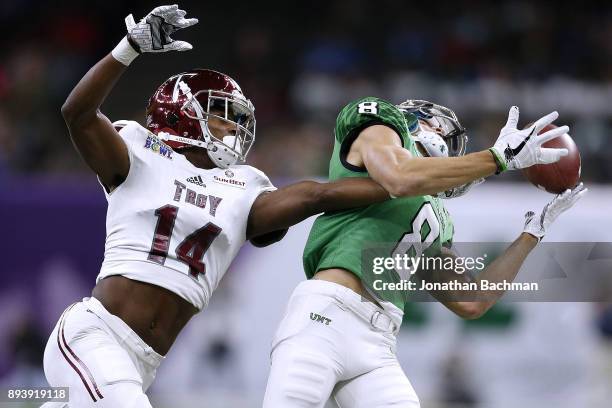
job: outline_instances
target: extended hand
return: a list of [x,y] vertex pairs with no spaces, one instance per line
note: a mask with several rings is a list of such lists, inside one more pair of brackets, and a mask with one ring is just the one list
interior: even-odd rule
[[184,41],[176,41],[169,37],[177,30],[195,25],[198,21],[196,18],[185,19],[186,11],[178,9],[178,4],[166,6],[159,6],[154,9],[136,24],[132,15],[128,15],[125,20],[128,32],[127,38],[132,48],[139,53],[153,52],[152,53],[171,51],[173,50],[180,51],[184,51],[192,49],[192,45]]
[[579,185],[562,193],[557,195],[552,201],[545,206],[539,216],[537,218],[534,212],[530,211],[525,214],[525,225],[524,232],[531,234],[539,240],[543,238],[548,228],[560,214],[572,207],[581,197],[585,195],[588,190],[581,182]]
[[519,110],[517,106],[511,107],[506,125],[501,129],[499,137],[493,147],[489,149],[496,157],[500,171],[520,169],[532,166],[536,164],[547,164],[556,162],[562,157],[568,154],[567,149],[553,148],[543,148],[542,144],[566,133],[570,130],[568,126],[561,126],[548,131],[542,134],[538,134],[543,128],[558,118],[558,113],[555,111],[541,118],[528,128],[520,130],[517,129],[519,114]]

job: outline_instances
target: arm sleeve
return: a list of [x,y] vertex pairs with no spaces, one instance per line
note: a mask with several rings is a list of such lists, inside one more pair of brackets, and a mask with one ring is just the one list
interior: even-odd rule
[[246,174],[247,189],[248,197],[248,207],[249,211],[257,198],[262,194],[273,191],[277,189],[263,172],[251,166],[245,165],[241,166],[243,170],[242,174]]
[[253,176],[255,187],[255,195],[254,199],[262,193],[269,192],[273,191],[277,189],[263,172],[255,168],[252,168],[254,173],[254,178]]

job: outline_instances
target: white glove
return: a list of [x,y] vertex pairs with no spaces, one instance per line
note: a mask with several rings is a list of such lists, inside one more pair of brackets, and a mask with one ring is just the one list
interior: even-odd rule
[[141,53],[155,53],[171,51],[184,51],[192,49],[192,45],[184,41],[175,41],[169,36],[180,29],[189,27],[199,22],[196,18],[185,19],[186,11],[178,9],[178,5],[161,6],[157,7],[144,17],[139,23],[135,23],[132,13],[125,18],[127,30],[127,35],[115,48],[112,52],[113,57],[127,66]]
[[513,170],[520,169],[532,166],[536,164],[547,164],[556,162],[562,157],[568,154],[568,149],[552,148],[544,148],[540,146],[546,142],[560,136],[569,131],[569,126],[562,126],[548,131],[540,135],[537,134],[547,125],[551,123],[558,118],[558,113],[555,111],[541,118],[528,128],[521,130],[517,129],[519,114],[519,108],[513,105],[510,109],[506,125],[501,129],[499,137],[493,147],[489,149],[494,156],[498,166],[498,173],[507,170]]
[[540,215],[536,218],[534,212],[530,211],[525,214],[525,223],[524,232],[531,234],[540,241],[544,236],[548,228],[556,219],[559,215],[573,206],[581,197],[585,195],[588,189],[583,186],[583,182],[571,190],[569,189],[558,195],[549,203],[544,207]]
[[192,49],[192,45],[184,41],[175,41],[169,36],[180,29],[190,27],[199,21],[195,18],[185,19],[186,11],[178,9],[178,5],[160,6],[155,8],[136,25],[132,14],[126,17],[126,24],[128,32],[128,41],[137,52],[142,53],[149,52],[184,51]]
[[462,196],[468,192],[471,188],[480,184],[486,180],[483,178],[481,178],[465,184],[439,193],[436,196],[443,199],[449,199],[458,197]]

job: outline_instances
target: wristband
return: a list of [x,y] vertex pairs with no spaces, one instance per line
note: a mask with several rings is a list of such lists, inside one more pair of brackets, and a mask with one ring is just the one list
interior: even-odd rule
[[494,147],[492,147],[488,149],[491,153],[497,166],[496,175],[501,173],[507,170],[507,165],[504,160],[500,157],[497,151]]
[[124,65],[129,67],[130,63],[140,54],[129,44],[127,37],[124,37],[111,52],[112,56],[118,61]]

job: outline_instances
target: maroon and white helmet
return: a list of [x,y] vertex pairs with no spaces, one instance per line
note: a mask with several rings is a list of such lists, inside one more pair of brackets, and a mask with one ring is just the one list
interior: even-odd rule
[[[255,139],[255,125],[254,106],[244,95],[239,85],[230,77],[222,73],[206,69],[196,69],[170,77],[160,86],[151,97],[147,108],[146,127],[176,151],[192,145],[206,149],[211,160],[220,168],[226,168],[238,162],[244,162]],[[208,126],[208,121],[211,116],[230,123],[235,127],[231,133],[220,138],[214,136]]]

